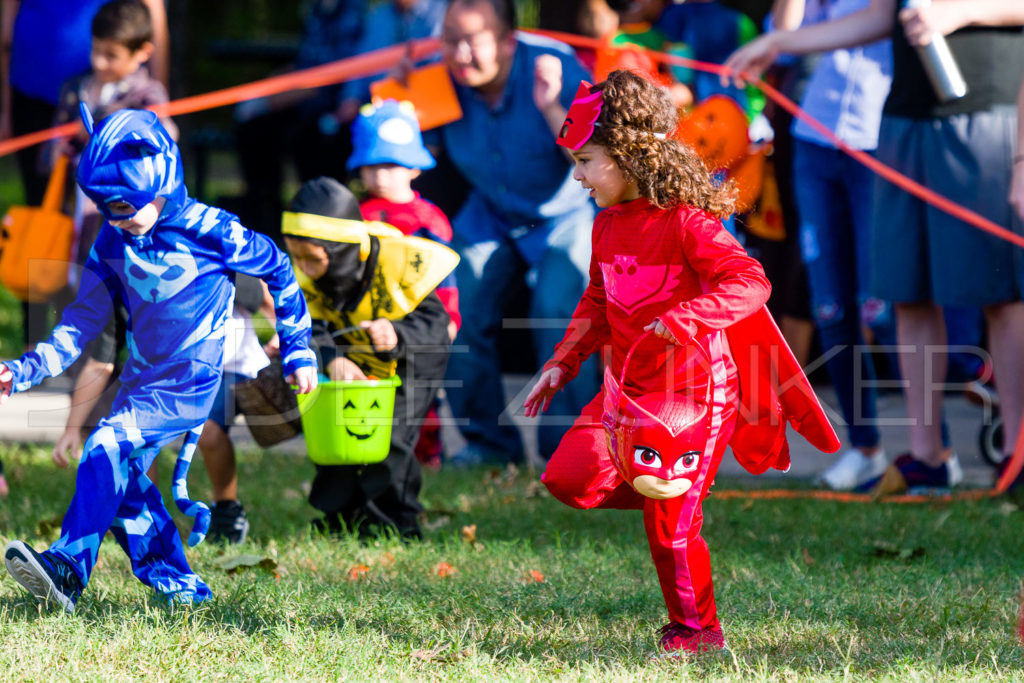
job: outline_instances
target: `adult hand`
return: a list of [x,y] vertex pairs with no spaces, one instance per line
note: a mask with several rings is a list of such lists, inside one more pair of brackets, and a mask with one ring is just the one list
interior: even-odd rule
[[0,405],[6,402],[11,393],[13,386],[13,372],[5,365],[0,362]]
[[363,380],[368,379],[359,366],[344,356],[341,356],[333,360],[328,367],[328,374],[332,380],[338,381],[355,380]]
[[1023,221],[1024,219],[1024,160],[1014,164],[1012,174],[1009,201]]
[[720,76],[720,81],[723,86],[730,86],[730,81],[737,86],[742,87],[746,82],[758,80],[761,76],[776,60],[780,51],[777,43],[778,33],[767,33],[745,44],[730,55],[723,65],[726,69],[731,70]]
[[903,25],[905,34],[909,43],[915,46],[928,45],[935,34],[946,35],[966,25],[967,20],[962,10],[961,3],[949,1],[945,2],[935,2],[929,5],[917,8],[906,8],[901,10],[898,16]]
[[649,330],[653,331],[656,336],[681,346],[684,345],[674,335],[671,330],[658,319],[655,319],[653,322],[644,327],[644,331]]
[[560,107],[560,96],[563,85],[563,74],[561,61],[555,55],[545,54],[537,57],[534,63],[534,77],[533,96],[535,105],[541,112],[545,112],[554,106]]
[[379,318],[372,321],[364,321],[360,323],[360,327],[368,332],[372,343],[375,349],[382,351],[389,351],[394,349],[398,343],[398,338],[397,333],[391,321],[384,318]]
[[297,386],[296,394],[307,394],[312,392],[317,386],[318,380],[316,368],[312,366],[305,366],[297,369],[293,375],[288,380]]
[[81,430],[77,427],[72,426],[66,429],[62,436],[59,438],[54,447],[52,455],[53,462],[61,468],[67,468],[70,461],[68,455],[76,459],[80,458],[82,449]]
[[404,87],[409,88],[409,78],[415,67],[415,63],[413,59],[413,43],[411,41],[406,44],[406,49],[403,55],[389,72],[388,77],[394,79]]
[[565,372],[559,367],[553,367],[543,372],[541,376],[531,390],[524,403],[524,413],[526,417],[534,417],[547,410],[553,396],[561,389],[564,382]]

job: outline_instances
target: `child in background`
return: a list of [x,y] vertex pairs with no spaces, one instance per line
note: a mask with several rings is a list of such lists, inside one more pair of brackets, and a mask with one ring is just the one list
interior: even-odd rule
[[[54,120],[54,126],[78,120],[81,103],[87,106],[94,120],[98,121],[121,109],[142,109],[167,102],[169,98],[164,85],[151,76],[146,65],[154,51],[153,28],[150,13],[141,0],[112,0],[98,9],[91,26],[92,37],[91,70],[70,80],[63,85]],[[103,217],[84,193],[76,187],[74,212],[75,238],[72,255],[78,265],[84,264],[96,235],[103,223]],[[83,131],[52,146],[51,159],[58,153],[76,158],[88,140],[87,134]],[[169,118],[160,120],[173,139],[177,139],[177,127]]]
[[434,290],[454,269],[459,259],[453,251],[433,241],[406,235],[386,224],[363,221],[357,199],[343,184],[324,176],[305,183],[283,216],[282,231],[314,320],[314,346],[320,357],[321,369],[333,380],[400,377],[402,382],[396,394],[389,455],[380,463],[356,466],[318,466],[309,499],[312,506],[325,514],[313,524],[320,531],[336,533],[346,529],[368,538],[389,531],[408,539],[421,536],[419,525],[421,472],[413,451],[424,418],[443,378],[451,341],[448,330],[451,319]]
[[[684,654],[725,647],[715,607],[707,546],[701,537],[702,507],[727,444],[744,467],[756,475],[771,467],[784,470],[790,465],[785,433],[787,417],[800,416],[798,427],[813,443],[835,450],[839,443],[765,307],[770,287],[761,268],[724,229],[721,220],[733,207],[729,188],[716,184],[692,151],[666,135],[677,127],[677,113],[667,93],[628,71],[615,71],[599,85],[582,84],[558,140],[576,159],[575,177],[604,209],[594,222],[590,282],[575,312],[568,331],[525,401],[525,415],[536,416],[575,374],[585,358],[609,345],[611,373],[620,378],[627,349],[648,330],[674,345],[700,345],[711,364],[701,376],[705,388],[710,380],[708,441],[690,455],[691,489],[670,499],[641,493],[616,470],[603,424],[605,391],[596,395],[563,439],[541,478],[556,498],[576,508],[642,509],[651,552],[671,620],[662,630],[661,647],[669,653]],[[670,365],[667,352],[633,356],[625,380],[634,391],[673,395],[693,387],[692,366]],[[801,391],[776,392],[770,373]],[[671,453],[680,466],[685,454]],[[777,359],[772,368],[764,359]]]
[[[757,26],[747,15],[716,0],[689,0],[682,4],[670,4],[663,11],[655,26],[673,46],[669,52],[700,61],[721,64],[735,49],[756,37],[758,33]],[[761,91],[752,87],[742,89],[722,84],[717,75],[672,65],[670,70],[678,81],[690,87],[694,102],[700,102],[715,94],[724,94],[735,100],[745,111],[752,122],[765,108],[765,97]]]
[[179,150],[153,112],[134,110],[117,111],[95,126],[83,107],[86,129],[91,135],[78,168],[77,182],[106,218],[87,261],[78,294],[47,341],[17,360],[0,364],[0,401],[68,368],[88,341],[101,332],[116,304],[126,308],[129,357],[120,376],[121,387],[109,417],[103,418],[87,440],[76,477],[76,491],[62,525],[61,537],[41,554],[17,539],[7,545],[3,558],[12,577],[36,598],[71,612],[93,572],[102,540],[109,529],[130,558],[136,577],[170,600],[193,603],[211,598],[210,588],[189,568],[177,529],[146,471],[163,446],[185,434],[175,471],[174,496],[181,511],[196,518],[189,543],[200,543],[211,521],[208,507],[187,499],[186,471],[220,385],[225,327],[234,293],[231,272],[244,272],[267,281],[274,298],[285,370],[294,374],[300,392],[309,392],[316,386],[315,360],[309,348],[310,317],[286,257],[269,239],[243,228],[232,215],[188,198]]
[[[403,234],[427,238],[449,247],[452,237],[452,228],[447,218],[440,209],[413,190],[411,184],[423,171],[434,167],[435,160],[424,145],[412,103],[387,100],[382,103],[364,105],[353,124],[353,153],[346,164],[350,171],[358,172],[370,196],[359,205],[364,220],[383,222],[398,228]],[[437,406],[440,400],[435,400],[424,421],[416,447],[416,457],[420,462],[436,468],[440,466],[443,448]],[[435,290],[451,319],[448,328],[449,339],[453,342],[461,323],[455,277],[453,272]]]

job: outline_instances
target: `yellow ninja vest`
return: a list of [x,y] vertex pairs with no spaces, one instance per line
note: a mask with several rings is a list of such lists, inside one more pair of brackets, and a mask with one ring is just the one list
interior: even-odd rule
[[[305,296],[311,317],[326,321],[335,331],[376,319],[400,320],[415,309],[456,267],[460,258],[453,250],[435,241],[413,236],[406,236],[397,228],[381,222],[367,222],[333,218],[311,214],[284,212],[282,222],[282,234],[360,245],[360,259],[365,262],[371,251],[371,236],[379,241],[378,259],[369,289],[352,311],[337,311],[316,288],[314,282],[293,264],[297,280]],[[360,329],[343,334],[334,341],[345,348],[345,356],[357,364],[365,374],[383,378],[394,376],[398,360],[382,360],[374,351],[368,333]]]

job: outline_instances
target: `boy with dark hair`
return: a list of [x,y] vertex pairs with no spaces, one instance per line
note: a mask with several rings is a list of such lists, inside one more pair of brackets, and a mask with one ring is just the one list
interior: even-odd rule
[[14,391],[23,391],[66,370],[109,319],[115,304],[125,308],[129,357],[120,376],[121,386],[109,416],[102,419],[87,441],[76,479],[76,491],[63,522],[61,537],[41,554],[17,539],[7,545],[4,561],[13,578],[37,598],[71,613],[95,566],[101,541],[109,529],[129,556],[135,576],[170,600],[193,603],[211,598],[210,588],[189,568],[176,526],[146,471],[163,447],[185,434],[174,475],[174,498],[181,511],[195,519],[189,544],[202,542],[210,523],[209,507],[188,499],[186,481],[188,466],[221,382],[225,326],[234,298],[233,272],[246,273],[266,281],[274,298],[284,367],[304,394],[316,387],[315,359],[309,348],[310,317],[286,256],[267,238],[245,229],[233,215],[188,198],[177,146],[152,112],[122,109],[95,125],[83,106],[86,129],[91,134],[77,172],[77,182],[106,218],[89,256],[77,296],[48,340],[18,360],[0,363],[0,404]]
[[[87,106],[94,120],[98,121],[121,109],[142,109],[167,102],[169,98],[164,85],[151,76],[146,65],[154,53],[153,28],[149,11],[140,0],[112,0],[99,8],[92,22],[91,70],[67,81],[62,90],[54,119],[54,126],[77,120],[81,104]],[[72,254],[78,264],[84,263],[102,222],[102,217],[84,194],[77,191],[75,205],[75,244]],[[62,154],[77,158],[89,137],[83,132],[53,146],[51,155]],[[162,118],[161,123],[173,139],[177,138],[177,127],[169,118]]]
[[152,54],[153,29],[149,12],[140,0],[112,0],[99,9],[92,22],[93,41],[104,40],[119,44],[133,54],[143,50]]

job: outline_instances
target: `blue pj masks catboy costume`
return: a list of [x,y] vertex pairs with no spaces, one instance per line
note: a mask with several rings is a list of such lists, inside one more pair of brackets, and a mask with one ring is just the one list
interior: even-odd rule
[[274,298],[285,374],[316,363],[309,346],[310,317],[287,256],[266,237],[242,227],[235,216],[187,197],[179,149],[151,111],[121,110],[102,120],[93,131],[91,118],[84,114],[91,139],[83,152],[77,175],[78,183],[109,220],[125,218],[109,214],[110,202],[124,202],[138,210],[161,196],[167,200],[154,227],[140,237],[104,223],[87,260],[76,300],[66,310],[50,338],[18,360],[5,363],[13,374],[13,391],[23,391],[70,366],[87,342],[103,329],[116,299],[128,310],[128,359],[120,376],[121,386],[110,415],[101,420],[86,442],[77,474],[76,491],[63,522],[61,537],[41,556],[50,564],[68,564],[84,588],[94,567],[100,543],[109,528],[130,559],[137,578],[174,601],[199,602],[212,597],[208,586],[189,568],[177,530],[158,491],[145,473],[161,448],[184,434],[185,438],[174,471],[174,498],[182,512],[195,518],[189,545],[200,543],[209,526],[210,513],[206,505],[188,499],[185,475],[221,380],[225,322],[233,306],[235,271],[264,279]]

